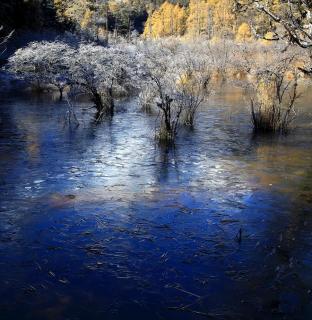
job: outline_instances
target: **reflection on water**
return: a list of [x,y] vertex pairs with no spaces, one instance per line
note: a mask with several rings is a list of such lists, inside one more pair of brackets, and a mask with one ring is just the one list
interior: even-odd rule
[[120,103],[126,111],[117,113],[112,122],[94,126],[88,104],[82,104],[78,116],[81,122],[77,129],[64,128],[63,116],[66,111],[66,104],[26,98],[2,99],[0,107],[0,309],[2,319],[131,319],[181,319],[213,318],[218,319],[308,319],[312,316],[311,292],[312,288],[312,219],[312,131],[308,97],[301,102],[301,113],[298,119],[298,127],[290,135],[281,137],[253,137],[250,127],[248,110],[241,91],[231,89],[214,98],[200,113],[195,131],[191,134],[182,131],[175,148],[159,147],[153,142],[155,118],[140,113],[133,101]]

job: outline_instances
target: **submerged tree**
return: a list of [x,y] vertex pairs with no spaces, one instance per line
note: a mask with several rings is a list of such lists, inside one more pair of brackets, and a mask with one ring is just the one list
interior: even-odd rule
[[70,72],[70,76],[72,85],[76,85],[91,96],[97,110],[97,120],[101,119],[106,115],[113,115],[115,106],[114,98],[116,94],[125,91],[130,86],[132,77],[135,71],[135,56],[131,56],[131,52],[126,49],[128,48],[123,49],[116,47],[104,48],[104,47],[91,44],[81,44],[78,49],[76,55],[71,59]]
[[114,101],[115,95],[124,92],[130,88],[132,75],[134,75],[136,66],[134,50],[130,51],[130,46],[115,47],[105,48],[100,45],[80,43],[77,49],[63,42],[55,41],[57,42],[34,42],[25,47],[16,51],[14,55],[10,57],[8,67],[10,71],[36,85],[36,87],[42,89],[43,86],[52,85],[58,89],[62,98],[65,86],[77,87],[83,92],[90,96],[97,110],[97,120],[101,119],[105,115],[112,115],[114,112]]
[[178,132],[179,127],[183,124],[193,126],[196,112],[206,96],[210,77],[209,71],[204,59],[194,56],[187,52],[185,47],[180,44],[173,42],[151,42],[143,45],[141,52],[142,81],[145,91],[147,87],[151,93],[150,97],[153,103],[160,112],[160,122],[157,134],[157,138],[161,141],[168,142],[174,142]]
[[179,64],[180,73],[178,76],[177,86],[180,104],[182,105],[183,113],[183,124],[192,128],[193,128],[198,109],[204,101],[209,96],[211,89],[210,83],[211,79],[211,65],[207,61],[205,56],[192,57],[188,51],[183,53],[179,58],[180,59]]
[[295,117],[295,105],[299,97],[298,90],[298,73],[295,67],[289,67],[293,61],[293,57],[288,57],[273,65],[271,64],[269,68],[260,69],[256,71],[253,81],[250,82],[251,92],[251,110],[253,127],[256,132],[287,132],[288,129]]
[[161,123],[157,134],[160,141],[172,142],[176,137],[180,118],[182,111],[182,105],[177,103],[176,98],[177,93],[176,90],[176,84],[177,80],[175,70],[174,58],[175,54],[174,48],[167,48],[156,42],[155,44],[150,46],[146,45],[141,49],[142,59],[141,67],[143,68],[142,77],[142,81],[145,85],[147,84],[152,87],[155,94],[153,101],[161,113]]
[[26,47],[17,50],[14,55],[9,58],[8,67],[10,71],[34,85],[37,90],[42,90],[44,86],[51,85],[55,86],[60,91],[60,99],[62,99],[64,89],[69,83],[69,75],[68,73],[70,64],[69,62],[74,55],[74,49],[62,42],[57,41],[55,42],[48,42],[45,41],[41,42],[35,42],[31,43]]

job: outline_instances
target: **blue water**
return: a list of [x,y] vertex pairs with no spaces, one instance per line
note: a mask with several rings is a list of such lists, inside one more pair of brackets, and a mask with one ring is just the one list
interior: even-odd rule
[[248,110],[242,96],[230,91],[225,95],[213,98],[200,112],[194,132],[181,131],[175,149],[158,146],[154,140],[155,116],[142,113],[134,100],[120,102],[118,111],[112,121],[105,121],[99,125],[92,123],[93,111],[87,102],[75,105],[80,127],[65,124],[66,103],[54,101],[49,97],[2,97],[0,106],[0,319],[210,319],[310,319],[312,315],[312,216],[312,118],[307,101],[302,101],[302,111],[295,128],[289,135],[281,137],[254,137],[250,126]]

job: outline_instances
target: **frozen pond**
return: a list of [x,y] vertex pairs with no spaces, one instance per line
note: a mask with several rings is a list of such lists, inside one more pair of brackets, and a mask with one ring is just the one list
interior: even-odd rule
[[250,128],[248,108],[239,90],[229,89],[219,98],[215,98],[200,111],[194,132],[181,132],[175,149],[156,146],[154,139],[155,117],[140,112],[134,101],[124,102],[112,121],[95,126],[91,121],[92,115],[88,104],[82,104],[78,116],[81,122],[79,127],[71,130],[64,125],[63,117],[66,111],[66,103],[31,97],[1,98],[0,106],[0,319],[129,319],[144,320],[165,319],[312,319],[312,120],[311,95],[302,100],[296,129],[286,136],[275,138],[271,136],[254,137]]

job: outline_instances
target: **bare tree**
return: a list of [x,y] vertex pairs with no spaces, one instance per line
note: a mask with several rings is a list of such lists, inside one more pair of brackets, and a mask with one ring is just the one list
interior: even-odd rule
[[[210,59],[211,63],[214,67],[215,75],[220,78],[222,82],[225,81],[227,76],[226,73],[230,66],[233,50],[233,45],[234,45],[232,41],[227,39],[223,39],[215,43],[208,42],[202,43],[201,54],[206,56],[206,59]],[[209,57],[207,57],[208,53]]]
[[188,126],[193,127],[198,109],[200,106],[208,96],[210,92],[211,88],[210,89],[211,71],[210,66],[204,56],[198,55],[192,57],[191,51],[187,51],[179,57],[180,70],[183,71],[177,76],[179,77],[178,84],[178,88],[179,102],[182,106],[183,112],[183,123]]
[[115,104],[114,99],[116,93],[126,90],[131,81],[136,66],[135,57],[127,47],[122,48],[116,47],[103,48],[105,47],[92,44],[81,44],[78,49],[75,55],[70,61],[70,65],[69,70],[70,74],[71,84],[78,86],[88,94],[90,94],[91,98],[94,103],[97,110],[96,120],[100,120],[106,115],[114,115]]
[[168,46],[161,42],[151,42],[149,43],[145,43],[141,48],[141,59],[142,83],[152,88],[151,91],[158,93],[153,97],[153,102],[157,107],[160,112],[160,125],[157,134],[159,140],[170,142],[174,141],[177,134],[180,118],[182,111],[182,104],[177,102],[177,94],[176,85],[177,81],[176,72],[176,65],[175,60],[176,48]]
[[157,134],[158,139],[167,142],[173,142],[177,136],[178,130],[180,125],[186,125],[193,126],[196,113],[199,107],[207,95],[207,89],[210,79],[210,75],[207,61],[199,55],[191,54],[188,46],[182,44],[169,39],[164,41],[154,41],[142,43],[140,49],[141,59],[141,81],[144,94],[149,90],[151,101],[149,102],[145,100],[145,104],[154,104],[160,113],[160,122]]

